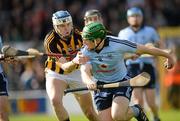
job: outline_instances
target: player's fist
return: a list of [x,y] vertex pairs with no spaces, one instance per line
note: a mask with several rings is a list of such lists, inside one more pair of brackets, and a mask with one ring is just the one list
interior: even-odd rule
[[30,54],[28,55],[33,55],[37,56],[41,54],[40,53],[37,49],[31,48],[30,48],[26,51]]
[[80,64],[84,64],[90,59],[86,56],[85,56],[80,52],[78,52],[76,56],[72,61],[74,62],[72,63]]
[[175,64],[175,60],[173,58],[169,58],[165,60],[167,61],[164,63],[164,64],[167,69],[169,69],[173,68],[174,64]]

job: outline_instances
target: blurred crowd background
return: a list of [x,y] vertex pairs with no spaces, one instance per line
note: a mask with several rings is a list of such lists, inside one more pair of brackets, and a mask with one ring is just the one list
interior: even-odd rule
[[138,6],[143,8],[145,15],[146,23],[155,27],[164,26],[176,26],[180,24],[180,0],[36,0],[0,0],[0,33],[3,37],[3,41],[32,41],[37,43],[41,43],[44,38],[45,34],[52,28],[51,19],[53,13],[58,10],[68,10],[71,14],[73,18],[74,26],[82,30],[84,24],[83,23],[83,18],[85,11],[91,9],[95,8],[99,10],[103,14],[104,23],[114,34],[118,33],[120,29],[124,28],[127,24],[126,19],[126,11],[128,7],[134,6]]
[[[0,34],[4,44],[8,44],[12,45],[21,49],[26,49],[30,47],[38,49],[43,52],[43,40],[46,34],[52,29],[52,25],[51,18],[53,13],[58,10],[68,10],[72,16],[74,25],[78,29],[82,30],[84,23],[83,18],[86,10],[93,9],[98,9],[102,14],[104,21],[105,26],[116,36],[120,30],[128,25],[126,21],[126,11],[129,7],[136,6],[141,7],[145,15],[145,23],[152,26],[156,28],[168,26],[175,27],[180,25],[180,0],[0,0]],[[8,76],[9,82],[9,90],[22,90],[41,89],[45,89],[44,66],[44,58],[37,58],[35,59],[30,59],[21,61],[16,64],[9,65],[9,64],[5,66],[5,70]],[[177,42],[179,48],[179,39]],[[177,55],[179,52],[177,49]]]

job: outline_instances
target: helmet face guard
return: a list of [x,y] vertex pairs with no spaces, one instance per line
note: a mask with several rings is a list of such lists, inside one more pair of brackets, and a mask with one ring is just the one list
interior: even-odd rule
[[101,17],[101,13],[97,10],[95,9],[90,10],[86,11],[84,18],[93,17],[93,16],[97,16]]
[[104,26],[100,23],[96,22],[92,22],[94,23],[91,23],[87,25],[83,28],[82,37],[82,38],[86,40],[93,41],[98,38],[100,38],[102,40],[106,38],[106,30]]
[[[59,36],[62,36],[60,37],[67,39],[65,38],[69,38],[72,33],[73,24],[72,23],[72,18],[68,11],[64,11],[60,10],[62,11],[57,11],[57,12],[53,14],[52,19],[53,25],[56,32],[57,34],[58,32]],[[71,26],[70,35],[65,35],[61,32],[64,32],[62,31],[58,28],[58,25],[68,24],[66,23],[71,23],[70,26]]]
[[68,23],[72,22],[72,18],[68,11],[57,11],[57,12],[53,14],[52,19],[53,25],[59,25],[64,23]]
[[102,23],[101,13],[97,10],[95,9],[90,10],[86,11],[86,12],[84,16],[85,25],[86,24],[88,24],[92,22],[101,22]]

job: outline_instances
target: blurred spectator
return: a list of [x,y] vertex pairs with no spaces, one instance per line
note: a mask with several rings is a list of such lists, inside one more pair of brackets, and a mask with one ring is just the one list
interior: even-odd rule
[[180,43],[178,41],[180,40],[174,41],[171,40],[171,43],[174,42],[173,47],[172,54],[176,60],[177,63],[176,64],[172,70],[167,71],[167,74],[165,76],[165,83],[168,89],[168,100],[173,108],[178,109],[180,109],[180,56],[179,51],[180,53],[180,46],[179,48]]
[[40,0],[36,1],[32,0],[8,0],[4,1],[0,1],[0,12],[1,16],[0,21],[0,33],[6,41],[34,41],[38,43],[43,41],[45,34],[53,27],[49,24],[51,20],[51,14],[55,11],[59,9],[66,9],[72,13],[73,18],[75,26],[82,28],[83,26],[83,15],[86,10],[91,9],[98,9],[102,14],[104,20],[104,24],[109,28],[111,28],[113,33],[118,33],[118,30],[126,26],[127,25],[126,21],[125,10],[130,7],[134,6],[138,6],[144,9],[146,17],[147,23],[157,27],[166,25],[170,25],[174,26],[180,24],[180,18],[179,7],[180,3],[179,0],[170,0],[172,1],[166,0],[120,0],[122,1],[116,0],[103,0],[103,2],[100,0],[73,0],[69,1],[61,0],[60,1],[56,0]]
[[[44,67],[44,63],[46,58],[42,57],[38,57],[40,58],[30,59],[22,59],[17,62],[19,63],[10,64],[6,64],[6,67],[5,72],[7,73],[9,81],[10,80],[11,80],[9,84],[9,89],[12,90],[22,90],[39,89],[45,89],[45,84]],[[22,43],[22,45],[21,44],[13,45],[13,47],[17,48],[21,48],[19,47],[25,44],[26,43]],[[39,46],[34,48],[37,48],[42,52],[41,46],[44,46],[42,45],[36,45]],[[30,47],[23,46],[25,47],[21,50],[25,50]],[[30,44],[33,48],[33,45],[29,43],[27,44]],[[17,46],[18,45],[20,46]]]
[[24,66],[25,64],[25,69],[20,76],[20,81],[22,85],[21,87],[24,89],[33,89],[37,88],[38,84],[35,82],[37,82],[34,77],[33,67],[32,63],[32,59],[24,59],[23,62]]
[[[8,99],[8,88],[7,90],[8,85],[8,81],[6,77],[6,74],[4,72],[2,63],[4,62],[1,62],[0,65],[0,121],[9,121],[9,115],[8,108],[9,104]],[[0,37],[0,47],[1,49],[3,45],[2,41],[1,36]]]
[[179,10],[180,12],[180,6],[179,8],[180,4],[180,1],[178,0],[171,0],[173,1],[166,0],[164,3],[164,7],[162,8],[162,12],[165,17],[165,18],[167,21],[167,25],[172,26],[176,26],[180,25],[180,14]]
[[23,65],[25,65],[25,68],[23,72],[21,73],[20,78],[21,83],[21,87],[23,90],[38,89],[43,89],[45,88],[44,84],[45,82],[44,75],[44,71],[42,67],[39,62],[39,60],[35,59],[36,60],[32,59],[24,59],[23,61]]

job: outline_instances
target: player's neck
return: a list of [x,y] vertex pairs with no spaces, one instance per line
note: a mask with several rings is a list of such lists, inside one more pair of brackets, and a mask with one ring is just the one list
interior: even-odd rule
[[141,28],[141,26],[131,26],[132,30],[135,32],[139,31]]

